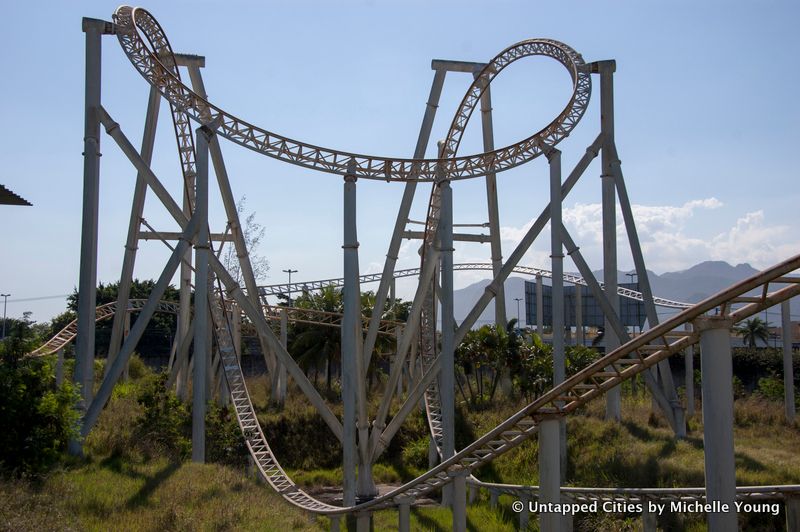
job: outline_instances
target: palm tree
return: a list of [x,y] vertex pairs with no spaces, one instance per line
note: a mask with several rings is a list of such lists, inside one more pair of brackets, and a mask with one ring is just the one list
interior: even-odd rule
[[762,340],[768,347],[769,333],[769,324],[758,317],[746,320],[743,324],[738,326],[734,329],[736,333],[742,336],[743,340],[748,346],[753,348],[756,347],[756,340]]
[[[341,359],[341,334],[339,329],[330,327],[304,323],[295,324],[294,339],[291,345],[291,352],[300,365],[307,373],[313,368],[315,384],[317,378],[319,366],[324,364],[326,376],[326,390],[331,391],[332,377],[335,367],[339,366]],[[297,298],[294,303],[296,307],[331,312],[341,313],[343,309],[342,291],[332,286],[323,287],[318,293],[308,293]]]

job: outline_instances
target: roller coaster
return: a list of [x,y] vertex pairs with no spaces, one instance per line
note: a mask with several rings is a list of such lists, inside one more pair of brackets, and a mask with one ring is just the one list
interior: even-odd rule
[[[471,472],[538,434],[541,485],[534,490],[543,503],[558,503],[563,496],[586,497],[586,492],[568,495],[561,486],[560,452],[565,444],[558,431],[562,419],[598,396],[607,396],[607,415],[619,418],[619,384],[641,374],[656,403],[678,437],[685,435],[684,413],[667,359],[699,342],[702,348],[706,462],[705,499],[733,504],[737,496],[733,455],[729,327],[780,303],[788,311],[788,300],[800,293],[800,254],[693,305],[653,296],[614,139],[613,92],[614,61],[587,62],[571,47],[551,39],[529,39],[510,46],[486,63],[434,60],[432,66],[435,74],[413,158],[391,158],[331,149],[285,137],[236,117],[209,101],[202,78],[203,57],[174,53],[162,27],[146,9],[121,6],[110,21],[86,18],[86,114],[84,144],[84,195],[78,318],[32,355],[53,353],[75,340],[76,380],[83,388],[82,437],[91,431],[154,311],[168,311],[179,315],[172,360],[175,382],[193,382],[193,461],[204,461],[204,416],[208,381],[216,375],[230,399],[251,456],[261,476],[287,501],[309,512],[329,516],[335,529],[342,515],[355,515],[359,530],[368,528],[370,511],[397,506],[402,530],[408,528],[408,508],[421,496],[442,489],[443,501],[452,508],[454,530],[465,530],[466,485],[494,490],[524,490],[480,482]],[[554,331],[564,331],[563,283],[586,286],[604,310],[606,355],[574,375],[565,375],[563,334],[553,334],[554,387],[460,451],[454,445],[454,350],[493,300],[497,322],[505,324],[504,281],[513,273],[551,278]],[[268,286],[257,286],[220,147],[221,139],[304,169],[343,177],[343,278]],[[296,485],[279,464],[259,424],[242,373],[236,322],[245,315],[257,332],[275,394],[290,376],[342,444],[344,478],[341,507],[320,501]],[[490,84],[508,65],[532,55],[555,60],[567,70],[573,86],[569,102],[547,126],[517,143],[494,148]],[[100,125],[138,171],[117,301],[100,307],[95,305]],[[270,323],[294,320],[341,328],[343,418],[334,414],[287,351],[285,335],[276,333]],[[505,262],[500,245],[496,175],[543,156],[548,160],[550,201]],[[123,52],[150,87],[142,148],[137,150],[100,100],[101,46],[106,35],[116,35]],[[356,193],[359,178],[402,183],[404,190],[382,273],[359,275]],[[420,401],[424,401],[431,437],[439,463],[420,476],[381,495],[372,480],[372,466]],[[601,157],[604,281],[597,280],[560,216],[564,199],[597,156]],[[174,198],[150,166],[160,102],[169,104],[181,167],[182,203]],[[454,232],[452,182],[475,178],[486,180],[489,237]],[[138,241],[152,237],[176,242],[148,300],[128,300]],[[593,76],[600,79],[600,132],[564,180],[559,145],[578,124],[590,103]],[[473,77],[434,159],[425,156],[445,77],[448,72],[467,73]],[[365,381],[379,334],[397,334],[397,349],[377,412],[368,412]],[[315,290],[330,285],[342,287],[345,310],[340,314],[266,305],[266,296]],[[491,270],[492,280],[461,324],[453,316],[453,271]],[[407,321],[382,320],[382,310],[397,277],[419,278]],[[617,286],[617,206],[621,212],[641,291]],[[106,374],[96,395],[93,391],[94,328],[97,320],[113,318]],[[142,231],[142,212],[147,192],[152,192],[181,229],[176,233]],[[610,293],[644,302],[649,328],[632,338],[620,319],[619,300]],[[208,223],[209,169],[213,167],[230,234],[213,234]],[[454,241],[477,241],[490,243],[492,263],[453,264]],[[518,264],[549,223],[551,248],[551,271]],[[484,152],[470,155],[457,154],[465,130],[475,109],[480,109]],[[424,232],[407,230],[411,206],[419,183],[431,185]],[[395,270],[402,238],[420,240],[420,268]],[[244,286],[240,286],[220,260],[216,244],[234,246]],[[361,316],[360,284],[379,281],[373,311],[367,319]],[[415,376],[397,412],[389,412],[404,366]],[[736,511],[708,514],[710,530],[735,529]],[[541,512],[542,529],[560,530],[569,525],[557,513]],[[177,272],[180,279],[180,302],[162,302],[164,291]],[[680,312],[659,324],[657,304]],[[771,487],[746,493],[794,493],[796,487]],[[564,250],[581,275],[564,274]],[[140,312],[128,331],[126,315]],[[80,453],[79,440],[70,448]]]

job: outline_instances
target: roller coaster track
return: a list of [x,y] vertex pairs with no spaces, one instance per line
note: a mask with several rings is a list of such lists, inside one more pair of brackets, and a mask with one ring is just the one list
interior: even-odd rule
[[[184,176],[190,178],[194,171],[194,150],[188,118],[201,123],[213,122],[219,135],[255,151],[286,162],[328,173],[389,181],[417,180],[435,182],[429,206],[423,250],[433,245],[440,219],[440,182],[497,173],[526,163],[561,141],[580,120],[588,104],[591,89],[589,73],[580,56],[566,45],[550,40],[526,40],[503,51],[481,71],[462,102],[450,128],[441,159],[397,159],[337,151],[297,141],[251,125],[211,104],[181,82],[172,50],[158,22],[144,9],[122,6],[113,15],[120,44],[137,71],[171,103]],[[232,343],[222,299],[212,298],[212,317],[225,372],[237,418],[251,454],[262,476],[288,501],[311,512],[330,515],[394,506],[396,496],[416,497],[440,488],[452,480],[451,473],[461,470],[468,473],[534,436],[542,419],[570,414],[591,400],[699,340],[699,332],[684,333],[675,339],[673,331],[712,310],[735,323],[800,293],[800,282],[784,276],[800,267],[800,256],[796,256],[680,312],[675,316],[621,346],[535,400],[464,449],[412,481],[370,501],[350,507],[336,507],[317,500],[296,486],[282,469],[268,445],[253,408]],[[513,145],[479,155],[455,156],[461,137],[477,101],[492,79],[509,63],[534,54],[554,58],[568,69],[573,83],[573,95],[563,111],[543,130]],[[426,367],[420,383],[437,395],[434,383],[441,363],[434,351],[435,320],[433,314],[433,290],[429,291],[426,315],[420,326],[427,345],[422,352]],[[791,283],[786,287],[770,293],[770,283]],[[743,296],[754,289],[762,289],[760,298]],[[744,307],[733,309],[737,302],[747,303]]]
[[[312,309],[291,308],[276,306],[262,305],[265,317],[271,321],[280,321],[280,315],[285,309],[289,322],[335,327],[341,327],[342,314]],[[54,353],[70,344],[75,339],[77,332],[77,320],[73,320],[49,340],[37,349],[25,355],[27,357],[37,357],[49,355]],[[113,317],[116,309],[116,300],[96,307],[95,322],[100,322]],[[158,305],[155,311],[174,314],[179,314],[179,302],[163,301],[158,301]],[[401,322],[388,320],[381,320],[379,333],[385,335],[395,335],[395,327],[405,325]],[[143,308],[147,301],[146,299],[129,299],[127,312],[138,312]],[[364,317],[365,329],[369,318]]]
[[[321,502],[299,488],[284,472],[270,448],[259,425],[233,348],[220,347],[235,409],[248,446],[260,472],[273,488],[291,503],[314,513],[333,515],[395,506],[397,497],[419,497],[440,488],[452,480],[451,472],[460,470],[471,472],[515,447],[536,434],[541,419],[568,415],[603,393],[699,341],[700,332],[683,332],[683,325],[714,311],[719,318],[727,318],[736,323],[800,293],[800,277],[786,277],[800,267],[800,254],[716,294],[682,311],[670,319],[638,336],[590,365],[526,406],[449,459],[409,482],[370,501],[351,507],[337,507]],[[439,361],[438,357],[422,377],[423,386],[429,384],[437,375]],[[744,295],[756,289],[762,294],[756,298]],[[223,337],[227,334],[225,326],[218,328],[218,335]],[[769,287],[776,284],[788,285],[771,292]]]
[[[25,355],[27,357],[36,357],[49,355],[54,353],[70,344],[75,338],[77,334],[77,319],[72,321],[48,341],[35,350]],[[96,307],[95,318],[95,322],[99,322],[113,317],[116,310],[116,300]],[[178,314],[178,303],[169,301],[159,301],[155,312],[162,312]],[[147,300],[143,299],[131,299],[128,303],[127,312],[136,312],[142,310]]]
[[[449,179],[464,179],[503,171],[520,165],[542,154],[542,144],[553,145],[568,135],[585,111],[590,92],[589,73],[582,68],[584,62],[568,47],[556,41],[538,39],[521,42],[507,49],[486,67],[486,72],[502,68],[517,59],[532,55],[544,55],[555,58],[567,68],[573,80],[573,95],[561,113],[542,130],[519,142],[490,152],[443,160],[380,157],[330,149],[295,140],[255,126],[221,109],[195,93],[181,81],[169,43],[163,30],[153,16],[143,8],[119,7],[113,17],[121,46],[137,71],[179,111],[197,122],[206,123],[208,117],[219,124],[218,134],[238,144],[265,155],[287,162],[319,171],[341,175],[348,175],[348,165],[353,161],[355,175],[360,178],[394,181],[418,180],[435,181],[437,171],[447,173]],[[181,141],[182,156],[192,157],[188,143]],[[184,140],[192,135],[181,129],[179,137]],[[465,115],[460,125],[467,124]]]
[[[457,152],[467,124],[483,94],[497,75],[507,66],[519,59],[532,55],[542,55],[557,59],[570,73],[573,84],[573,94],[567,107],[575,112],[569,127],[573,127],[581,118],[588,104],[591,93],[591,77],[587,75],[582,57],[566,44],[549,41],[525,41],[525,43],[537,43],[537,46],[527,46],[520,48],[516,45],[506,49],[488,63],[475,78],[460,104],[451,124],[446,138],[440,146],[440,157],[453,161],[458,160]],[[428,371],[437,358],[436,324],[436,282],[431,278],[426,292],[420,315],[419,358],[423,371]],[[422,249],[420,270],[424,266],[430,251],[436,244],[440,224],[442,195],[440,184],[444,181],[453,179],[444,171],[445,164],[438,168],[437,181],[432,188],[428,207]],[[425,393],[425,407],[431,435],[441,457],[443,449],[443,422],[438,380],[432,380]],[[531,156],[531,160],[556,145],[564,137],[556,135],[540,135],[536,140],[539,151]]]
[[[263,297],[268,296],[274,296],[320,289],[329,286],[340,287],[344,285],[344,278],[334,278],[330,279],[270,285],[258,287],[259,295]],[[548,270],[525,266],[517,266],[513,268],[513,273],[551,278],[553,274]],[[453,266],[454,271],[471,271],[480,270],[493,271],[492,263],[460,263]],[[690,307],[691,303],[681,302],[659,297],[653,297],[654,305],[668,308],[683,309]],[[644,301],[641,292],[626,288],[618,287],[617,291],[619,295],[633,300]],[[394,271],[394,278],[418,277],[422,271],[419,267]],[[573,274],[565,273],[563,277],[564,281],[576,285],[588,286],[587,282],[581,277]],[[360,275],[359,280],[360,284],[381,281],[381,273]],[[603,288],[603,283],[598,284]]]
[[[702,487],[652,488],[606,488],[584,487],[561,487],[562,495],[576,502],[586,503],[591,502],[641,502],[649,500],[670,501],[706,501],[706,489]],[[766,486],[737,486],[736,491],[736,500],[740,501],[784,499],[800,493],[800,485],[780,485]],[[507,484],[481,482],[478,486],[492,491],[513,496],[519,498],[523,496],[532,499],[538,498],[538,486],[523,486]]]
[[[295,323],[302,323],[321,326],[340,327],[343,316],[341,313],[296,307],[287,307],[266,305],[262,305],[265,317],[271,321],[279,321],[282,312],[286,312],[288,320]],[[379,334],[394,336],[396,327],[405,326],[404,322],[389,320],[380,320]],[[368,328],[369,320],[369,316],[362,316],[363,328],[366,332]]]

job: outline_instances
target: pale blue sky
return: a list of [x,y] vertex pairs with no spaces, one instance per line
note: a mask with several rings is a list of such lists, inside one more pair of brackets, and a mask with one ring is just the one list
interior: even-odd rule
[[[617,141],[649,268],[657,272],[683,269],[710,258],[765,267],[800,251],[796,156],[800,140],[800,109],[797,102],[800,9],[791,2],[329,2],[182,2],[145,4],[163,26],[175,50],[207,56],[204,82],[214,103],[270,130],[313,143],[363,153],[408,156],[412,153],[432,78],[431,58],[484,61],[518,40],[534,37],[557,38],[579,51],[587,61],[614,58],[618,66],[615,78]],[[0,254],[0,292],[10,292],[9,316],[32,310],[36,320],[46,320],[63,309],[64,300],[21,301],[17,300],[69,293],[77,283],[82,177],[83,49],[82,16],[110,19],[116,3],[96,2],[7,2],[0,20],[2,129],[0,182],[34,203],[34,208],[0,207],[3,242]],[[236,197],[244,195],[268,233],[260,251],[272,264],[267,284],[286,280],[282,268],[298,268],[297,280],[341,276],[341,177],[311,172],[265,158],[226,142],[223,146]],[[568,79],[563,70],[543,60],[525,60],[507,69],[492,87],[497,145],[507,144],[546,124],[566,102]],[[102,137],[99,280],[112,281],[118,278],[135,174],[109,137]],[[148,88],[123,55],[114,37],[103,40],[103,103],[132,141],[139,145]],[[546,203],[547,164],[539,160],[499,176],[504,255],[508,256],[522,230]],[[361,272],[380,270],[403,186],[362,180],[358,183]],[[565,217],[593,267],[601,267],[596,237],[599,170],[593,165],[565,204]],[[167,109],[163,106],[153,169],[176,192],[179,172]],[[456,223],[486,221],[482,181],[455,183]],[[598,132],[597,92],[584,119],[561,146],[567,171]],[[449,74],[432,140],[442,137],[470,79],[464,74]],[[160,243],[142,243],[137,264],[138,278],[157,277],[167,253]],[[144,217],[161,230],[174,229],[162,208],[149,200]],[[489,261],[488,246],[461,246],[455,259]],[[550,243],[545,239],[526,257],[527,264],[545,267]],[[460,153],[480,151],[477,121],[466,136]],[[398,268],[416,265],[416,245],[406,245]],[[428,187],[419,187],[414,218],[422,218],[427,201]],[[481,274],[461,274],[455,282],[461,287],[480,278]],[[631,267],[625,250],[620,252],[620,268]],[[399,288],[408,297],[410,280]]]

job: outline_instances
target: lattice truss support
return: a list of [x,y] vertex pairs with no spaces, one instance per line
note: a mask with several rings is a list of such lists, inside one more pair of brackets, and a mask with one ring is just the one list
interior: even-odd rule
[[[61,349],[70,333],[76,335],[76,380],[83,385],[83,437],[91,430],[153,313],[163,309],[161,299],[172,277],[180,272],[180,304],[167,309],[178,313],[178,328],[170,361],[170,381],[185,398],[189,379],[193,379],[193,460],[204,460],[204,408],[212,393],[229,397],[258,471],[287,500],[309,511],[332,516],[365,512],[393,505],[406,509],[420,495],[452,485],[445,497],[453,506],[454,528],[464,529],[464,490],[472,471],[532,436],[546,423],[548,435],[564,434],[552,425],[598,395],[607,394],[609,417],[619,419],[618,385],[641,373],[656,402],[677,435],[685,434],[685,420],[666,358],[693,345],[703,334],[681,328],[716,310],[733,323],[798,294],[800,283],[786,275],[800,267],[800,257],[794,257],[659,324],[655,305],[686,306],[653,298],[614,140],[613,105],[613,60],[586,64],[577,52],[553,40],[529,40],[510,47],[486,64],[433,61],[434,78],[413,159],[389,159],[336,151],[287,139],[229,115],[208,101],[201,75],[203,57],[174,55],[158,22],[146,11],[123,6],[116,11],[114,23],[84,18],[86,38],[86,113],[83,222],[78,319],[74,327],[48,348]],[[220,137],[280,160],[343,176],[343,270],[344,313],[340,315],[265,306],[260,298],[275,288],[256,286],[220,146]],[[504,318],[503,284],[512,272],[547,274],[518,264],[549,222],[554,300],[554,388],[459,452],[454,448],[454,350],[493,299],[498,319]],[[319,502],[295,485],[279,465],[260,427],[242,375],[240,359],[241,314],[249,319],[261,342],[274,396],[281,400],[290,376],[344,447],[344,507]],[[545,55],[563,64],[573,80],[573,96],[564,110],[544,130],[512,146],[494,149],[489,84],[508,64],[530,55]],[[100,126],[138,170],[117,303],[95,309]],[[100,102],[100,37],[116,33],[127,56],[151,86],[142,147],[138,151]],[[505,261],[500,246],[495,173],[528,162],[541,154],[548,159],[550,201]],[[286,350],[286,327],[289,320],[341,327],[344,418],[335,415]],[[356,206],[358,178],[404,181],[404,190],[381,277],[368,279],[359,275]],[[419,401],[423,400],[439,465],[388,494],[378,496],[370,470]],[[562,289],[565,281],[586,285],[602,306],[606,321],[606,356],[574,376],[565,376]],[[561,219],[561,204],[598,154],[601,158],[605,282],[597,281]],[[490,243],[492,280],[462,323],[456,323],[453,313],[453,241],[484,241]],[[420,238],[423,256],[408,320],[403,324],[381,320],[382,309],[393,293],[397,257],[402,238]],[[178,144],[184,193],[178,202],[150,168],[160,99],[168,101]],[[467,177],[486,177],[489,237],[453,233],[452,184]],[[589,102],[592,75],[600,77],[601,131],[566,178],[562,178],[561,155],[556,146],[580,120]],[[474,77],[435,159],[424,159],[446,72],[469,72]],[[147,302],[128,302],[138,241],[155,238],[167,244],[172,252]],[[376,412],[368,412],[366,378],[379,334],[396,334],[397,345],[388,380]],[[619,203],[642,293],[620,291],[617,282],[616,208]],[[107,372],[95,398],[91,388],[95,320],[114,315]],[[644,300],[650,329],[631,339],[620,321],[617,292]],[[151,191],[176,222],[178,231],[165,232],[141,225],[146,192]],[[484,154],[457,156],[462,133],[477,105],[481,105]],[[424,232],[409,231],[409,214],[419,180],[433,182]],[[211,233],[208,223],[209,177],[212,167],[227,217],[225,233]],[[221,263],[215,243],[234,245],[246,286],[241,287]],[[549,454],[541,498],[557,500],[563,470]],[[360,317],[360,282],[380,280],[370,319]],[[580,270],[581,278],[563,274],[564,251]],[[126,315],[134,305],[140,316],[126,334]],[[548,438],[548,452],[563,453],[564,444]],[[286,291],[318,287],[312,282],[277,288]],[[389,417],[393,397],[400,397],[400,408]],[[191,87],[181,82],[181,68],[188,71]],[[436,310],[441,303],[442,333],[438,332]],[[744,296],[753,289],[763,290],[759,299]],[[280,336],[274,332],[271,323],[280,323]],[[410,377],[405,390],[401,378],[404,373]],[[770,292],[776,282],[789,285]],[[200,124],[193,132],[190,119]]]

